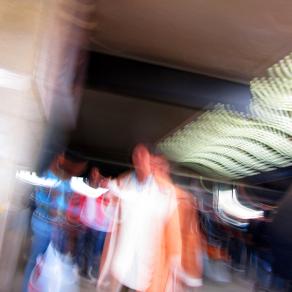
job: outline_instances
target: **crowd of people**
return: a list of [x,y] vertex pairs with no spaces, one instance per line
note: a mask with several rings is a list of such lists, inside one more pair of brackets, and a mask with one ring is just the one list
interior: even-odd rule
[[25,269],[23,285],[23,291],[79,291],[79,278],[84,278],[95,284],[98,291],[184,291],[189,287],[195,288],[202,286],[202,240],[196,211],[197,207],[195,198],[172,181],[169,172],[169,164],[164,157],[150,153],[146,146],[139,144],[134,149],[132,155],[133,170],[114,178],[103,177],[98,167],[91,167],[83,183],[93,190],[100,188],[104,191],[98,196],[90,196],[72,189],[71,178],[83,175],[88,167],[87,161],[72,161],[63,154],[57,156],[42,177],[54,179],[59,183],[52,187],[37,186],[34,195],[35,207],[31,218],[32,240],[30,254]]

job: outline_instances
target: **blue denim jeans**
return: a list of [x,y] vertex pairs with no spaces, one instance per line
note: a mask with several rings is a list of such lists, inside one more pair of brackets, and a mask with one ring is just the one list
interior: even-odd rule
[[82,272],[87,273],[91,268],[96,274],[99,266],[100,257],[102,253],[106,235],[106,232],[99,231],[89,228],[84,228],[79,235],[77,246],[77,263]]
[[51,238],[51,227],[50,223],[42,219],[37,216],[33,215],[32,218],[31,224],[33,232],[32,242],[31,246],[30,255],[25,269],[23,283],[22,291],[25,292],[29,291],[28,290],[28,286],[31,273],[35,266],[37,257],[40,255],[44,254],[50,242]]

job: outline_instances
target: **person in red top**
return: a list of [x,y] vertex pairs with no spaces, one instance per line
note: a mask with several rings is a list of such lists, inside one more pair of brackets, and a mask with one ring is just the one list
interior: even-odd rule
[[[96,281],[100,258],[103,248],[106,235],[111,229],[111,222],[113,210],[109,195],[106,193],[96,198],[90,198],[80,194],[75,194],[70,203],[68,214],[68,220],[76,224],[80,224],[81,226],[77,242],[76,258],[80,271],[81,275],[93,281]],[[93,167],[90,171],[89,177],[85,181],[91,188],[106,187],[107,179],[103,177],[97,167]]]

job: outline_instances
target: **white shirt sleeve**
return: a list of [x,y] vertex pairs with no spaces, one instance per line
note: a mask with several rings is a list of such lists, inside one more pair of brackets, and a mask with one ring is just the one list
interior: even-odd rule
[[112,193],[116,196],[120,198],[123,196],[123,192],[122,188],[119,187],[117,183],[117,182],[116,178],[115,180],[111,180],[108,182],[108,186],[107,186]]

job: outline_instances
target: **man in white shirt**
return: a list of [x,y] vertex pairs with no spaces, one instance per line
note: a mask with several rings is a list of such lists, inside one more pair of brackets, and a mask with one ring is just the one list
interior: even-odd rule
[[181,248],[181,244],[178,213],[176,205],[175,189],[168,183],[163,184],[155,179],[152,174],[150,161],[151,156],[147,148],[143,145],[138,144],[135,148],[133,152],[132,158],[135,171],[123,176],[116,181],[111,182],[109,186],[114,194],[119,198],[119,213],[116,217],[116,225],[108,244],[107,250],[103,267],[101,271],[98,287],[100,292],[107,273],[120,284],[119,287],[137,291],[164,291],[166,286],[168,275],[175,260],[180,258]]

